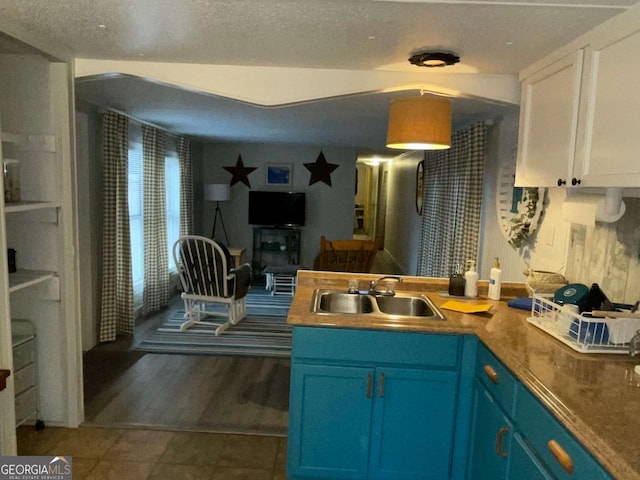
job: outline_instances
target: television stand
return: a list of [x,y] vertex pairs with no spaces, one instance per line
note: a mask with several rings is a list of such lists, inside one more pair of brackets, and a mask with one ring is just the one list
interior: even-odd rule
[[262,284],[266,284],[266,268],[286,268],[290,269],[295,268],[294,272],[299,268],[300,260],[301,232],[300,228],[288,227],[280,227],[267,226],[263,227],[254,227],[253,232],[253,245],[252,274],[255,280]]

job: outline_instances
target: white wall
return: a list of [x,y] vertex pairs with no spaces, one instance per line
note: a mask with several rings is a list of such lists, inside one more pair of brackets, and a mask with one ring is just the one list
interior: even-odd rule
[[87,351],[97,344],[98,319],[100,318],[101,279],[99,275],[102,270],[102,256],[96,252],[101,252],[102,236],[102,163],[99,140],[99,119],[94,109],[87,105],[77,105],[76,114],[77,189],[78,207],[78,252],[80,268],[81,302],[82,350]]
[[544,202],[544,209],[537,228],[527,245],[517,250],[510,245],[501,231],[498,222],[496,199],[497,179],[500,165],[507,162],[515,163],[518,131],[518,110],[514,111],[494,120],[494,124],[489,128],[484,175],[480,255],[478,269],[481,279],[487,279],[495,257],[499,257],[504,281],[525,281],[524,270],[529,267],[537,270],[556,271],[563,271],[565,265],[566,253],[570,224],[561,217],[561,205],[566,193],[564,188],[547,189]]
[[[223,167],[236,165],[238,155],[242,156],[244,167],[258,167],[248,176],[252,190],[281,190],[306,192],[306,224],[302,229],[301,264],[310,268],[319,249],[319,238],[323,235],[331,239],[352,238],[353,232],[356,149],[322,147],[327,162],[340,165],[331,175],[332,187],[320,182],[309,186],[310,172],[304,167],[303,163],[314,163],[320,154],[321,148],[316,146],[264,144],[208,143],[204,148],[200,174],[194,180],[195,211],[202,211],[199,233],[210,237],[215,209],[214,202],[203,202],[203,185],[210,183],[229,183],[232,177]],[[220,205],[231,246],[247,248],[249,260],[252,256],[252,227],[248,223],[248,187],[242,183],[237,183],[231,189],[231,200]],[[293,164],[293,186],[284,188],[269,187],[265,185],[266,164]],[[220,233],[218,225],[216,229],[216,237]]]
[[415,205],[416,171],[418,163],[425,157],[422,151],[402,154],[391,161],[388,183],[387,208],[385,239],[385,249],[401,268],[404,274],[415,275],[417,270],[417,263],[422,217],[417,214]]

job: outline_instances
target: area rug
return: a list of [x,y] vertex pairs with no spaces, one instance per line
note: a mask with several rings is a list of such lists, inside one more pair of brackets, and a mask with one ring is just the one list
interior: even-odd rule
[[247,296],[247,317],[235,325],[230,326],[217,337],[214,332],[218,325],[225,321],[221,318],[212,317],[206,320],[211,321],[211,325],[195,325],[182,333],[179,326],[184,322],[184,310],[176,310],[165,323],[145,336],[135,348],[144,352],[159,353],[246,356],[276,357],[283,358],[290,357],[292,328],[285,320],[293,297],[286,296],[274,296],[267,294],[250,292]]

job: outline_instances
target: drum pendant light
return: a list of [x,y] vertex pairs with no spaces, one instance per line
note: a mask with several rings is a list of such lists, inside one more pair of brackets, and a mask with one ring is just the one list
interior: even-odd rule
[[451,129],[452,109],[449,98],[427,96],[397,98],[391,101],[388,126],[386,146],[393,149],[418,150],[438,150],[451,148]]

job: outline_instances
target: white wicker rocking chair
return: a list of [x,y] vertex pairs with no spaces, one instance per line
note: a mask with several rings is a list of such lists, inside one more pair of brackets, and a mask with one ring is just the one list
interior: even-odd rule
[[[232,261],[227,248],[206,237],[191,235],[180,237],[173,247],[173,255],[178,271],[183,292],[180,297],[184,300],[185,312],[185,322],[181,325],[180,330],[184,331],[196,324],[210,325],[215,322],[204,320],[212,316],[222,316],[227,318],[226,322],[216,328],[214,335],[218,335],[230,325],[235,325],[246,316],[246,308],[245,297],[248,291],[250,282],[250,267],[247,263],[231,269]],[[226,308],[222,311],[211,311],[206,308],[208,304],[223,304]]]

